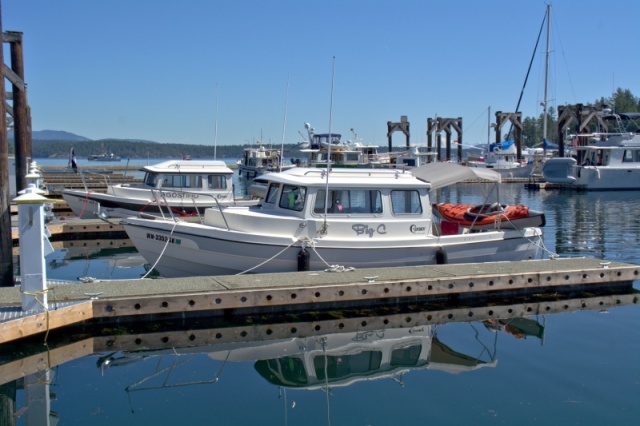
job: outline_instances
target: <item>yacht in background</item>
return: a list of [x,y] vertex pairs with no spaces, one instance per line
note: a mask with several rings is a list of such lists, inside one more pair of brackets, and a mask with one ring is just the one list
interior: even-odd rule
[[143,166],[140,170],[145,173],[142,183],[130,183],[110,184],[107,175],[103,176],[107,183],[106,193],[96,192],[85,186],[84,190],[65,189],[62,193],[64,199],[77,217],[83,219],[102,217],[125,217],[134,215],[145,214],[154,216],[175,215],[183,217],[196,216],[209,207],[220,204],[230,204],[235,202],[232,178],[233,172],[223,161],[205,161],[171,160],[152,165]]
[[607,131],[584,134],[570,135],[574,145],[575,157],[558,157],[547,160],[543,167],[543,177],[546,182],[557,184],[570,188],[585,190],[640,190],[640,112],[613,114],[606,110],[601,119],[607,124]]

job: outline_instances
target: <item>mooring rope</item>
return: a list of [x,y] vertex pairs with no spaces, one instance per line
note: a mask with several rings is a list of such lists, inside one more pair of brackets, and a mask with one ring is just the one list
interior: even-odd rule
[[350,272],[356,269],[353,267],[345,267],[341,265],[330,265],[319,253],[316,249],[315,245],[316,241],[314,240],[307,240],[306,242],[308,247],[312,249],[313,251],[318,257],[327,267],[324,271],[327,272]]
[[166,241],[164,246],[159,256],[154,264],[145,275],[141,277],[141,279],[145,279],[154,269],[164,254],[168,246],[172,236],[178,223],[180,222],[179,220],[175,220],[169,236]]
[[[548,254],[549,259],[555,259],[560,258],[558,254],[550,250],[545,246],[543,238],[539,238],[538,242],[534,241],[530,238],[526,238],[529,242]],[[523,238],[526,236],[522,228],[518,228],[506,215],[505,213],[502,213],[507,221],[513,225],[513,227],[519,231]]]
[[46,318],[46,331],[44,341],[46,343],[50,329],[50,312],[48,306],[43,303],[38,297],[44,295],[49,292],[49,288],[44,289],[33,293],[24,291],[22,290],[22,286],[21,284],[19,291],[21,294],[34,297],[35,300],[44,310]]
[[296,243],[300,241],[301,240],[293,240],[292,243],[285,247],[279,252],[270,258],[251,268],[241,272],[240,272],[235,275],[242,275],[256,269],[257,268],[267,263],[281,255],[282,253],[291,247]]

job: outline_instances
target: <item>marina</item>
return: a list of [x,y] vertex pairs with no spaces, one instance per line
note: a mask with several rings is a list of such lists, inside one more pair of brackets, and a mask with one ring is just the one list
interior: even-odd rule
[[[440,265],[372,270],[357,268],[349,272],[302,272],[172,279],[139,279],[150,272],[150,264],[142,258],[117,222],[75,219],[62,202],[55,207],[57,218],[48,224],[55,252],[47,257],[47,277],[51,280],[50,309],[44,313],[24,313],[18,308],[21,295],[16,287],[0,289],[5,341],[0,347],[0,386],[13,416],[45,414],[51,406],[59,417],[78,424],[116,417],[124,424],[151,422],[166,424],[174,415],[156,401],[161,396],[189,408],[191,417],[206,420],[210,397],[225,407],[219,418],[246,425],[259,421],[241,408],[242,394],[253,391],[261,401],[260,417],[275,425],[313,416],[320,425],[351,418],[360,399],[383,406],[382,394],[398,403],[375,416],[394,422],[419,418],[427,415],[405,405],[436,386],[448,401],[457,399],[460,386],[481,387],[502,395],[499,406],[479,395],[464,404],[467,414],[439,409],[438,417],[463,422],[495,416],[519,419],[528,409],[517,406],[523,400],[552,406],[574,419],[584,419],[587,412],[545,393],[527,391],[531,383],[598,408],[599,413],[616,406],[616,419],[625,424],[636,414],[627,367],[637,362],[638,281],[635,275],[640,258],[635,243],[640,236],[640,227],[634,218],[617,214],[622,209],[632,209],[640,198],[617,192],[528,191],[522,181],[506,179],[500,186],[500,199],[545,213],[544,245],[560,256],[557,260],[469,265]],[[434,191],[433,202],[482,206],[493,183],[461,183]],[[233,177],[237,190],[248,191],[247,183],[235,173]],[[56,400],[34,398],[35,393],[47,394],[56,387]],[[613,403],[604,394],[613,385],[619,395]],[[356,417],[367,418],[372,409],[356,408]],[[516,386],[523,390],[504,396],[503,388]],[[611,419],[610,415],[590,413],[589,419]],[[536,418],[548,418],[552,414],[535,411]],[[80,392],[87,386],[93,386],[94,392]],[[551,378],[563,377],[563,385]]]
[[[583,59],[598,51],[622,58],[624,43],[608,43],[601,37],[551,48],[551,4],[547,8],[515,110],[501,111],[513,103],[531,38],[534,7],[526,5],[463,5],[410,2],[367,10],[366,26],[343,25],[338,37],[317,38],[309,31],[290,36],[292,22],[362,22],[362,8],[346,3],[337,8],[264,4],[187,7],[124,5],[28,8],[16,0],[3,2],[5,91],[0,91],[5,125],[0,126],[0,276],[0,425],[114,424],[353,425],[441,424],[635,424],[640,414],[637,398],[640,379],[640,245],[640,188],[636,174],[640,161],[638,97],[620,87],[608,98],[598,89],[613,62],[596,61],[575,80],[581,100],[598,99],[594,104],[576,102],[572,81],[548,77],[552,52]],[[591,21],[604,34],[618,33],[610,9],[588,5],[571,9],[571,21],[557,24],[572,35],[581,34],[578,24]],[[524,93],[546,27],[543,99]],[[500,44],[508,60],[484,67],[487,40]],[[290,103],[288,78],[281,121],[277,75],[286,70],[294,78]],[[614,65],[616,81],[635,82],[634,60]],[[317,134],[308,122],[301,142],[292,144],[291,130],[311,119],[324,133]],[[489,103],[486,141],[473,118]],[[462,47],[431,49],[442,33]],[[326,84],[326,54],[333,54],[330,93]],[[190,71],[187,78],[177,78],[167,59]],[[218,135],[218,78],[223,82],[220,131]],[[166,38],[166,22],[172,22],[182,37]],[[391,16],[402,16],[395,31],[384,31]],[[428,15],[441,17],[425,27],[419,20]],[[407,144],[393,146],[396,131]],[[232,25],[244,15],[248,25]],[[462,17],[454,32],[449,22]],[[341,139],[349,128],[354,140]]]

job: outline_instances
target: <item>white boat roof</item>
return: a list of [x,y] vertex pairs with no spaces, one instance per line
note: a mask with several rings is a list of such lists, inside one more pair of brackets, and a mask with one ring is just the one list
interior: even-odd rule
[[464,166],[458,164],[442,162],[432,162],[416,168],[412,168],[410,171],[415,177],[431,184],[431,189],[433,190],[451,185],[463,181],[477,181],[486,180],[497,183],[501,182],[501,175],[497,172],[491,169],[470,167]]
[[[345,168],[332,169],[329,175],[329,184],[333,186],[352,186],[395,187],[400,186],[427,187],[432,190],[451,185],[463,181],[476,181],[487,180],[493,182],[501,182],[501,175],[497,172],[490,169],[468,167],[450,163],[435,162],[407,170],[399,169]],[[306,186],[318,186],[325,185],[327,181],[326,174],[326,169],[296,167],[279,173],[271,173],[263,175],[262,179],[272,182]]]
[[[331,170],[328,180],[329,184],[334,187],[352,187],[356,185],[360,187],[366,187],[368,186],[377,188],[386,187],[396,187],[400,186],[404,187],[429,188],[429,184],[417,179],[408,171],[400,169],[347,168],[336,168]],[[260,178],[271,182],[312,187],[311,186],[321,187],[327,183],[326,169],[318,168],[309,168],[296,167],[282,172],[265,174]]]
[[223,161],[213,160],[202,160],[198,161],[186,160],[171,160],[152,165],[148,165],[141,168],[142,171],[158,173],[196,173],[200,174],[205,173],[220,173],[231,174],[234,172]]

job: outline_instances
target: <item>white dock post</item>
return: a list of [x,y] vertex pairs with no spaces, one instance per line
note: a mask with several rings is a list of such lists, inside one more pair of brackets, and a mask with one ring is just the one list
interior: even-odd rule
[[42,175],[37,167],[37,163],[33,160],[30,164],[29,173],[25,176],[26,178],[27,188],[32,182],[36,188],[40,189],[42,185]]
[[20,261],[22,304],[22,311],[35,311],[44,312],[48,306],[46,290],[46,277],[45,256],[54,251],[47,237],[48,232],[44,224],[44,203],[51,201],[37,193],[42,191],[37,189],[34,184],[30,184],[14,201],[18,207],[19,240],[20,248]]

